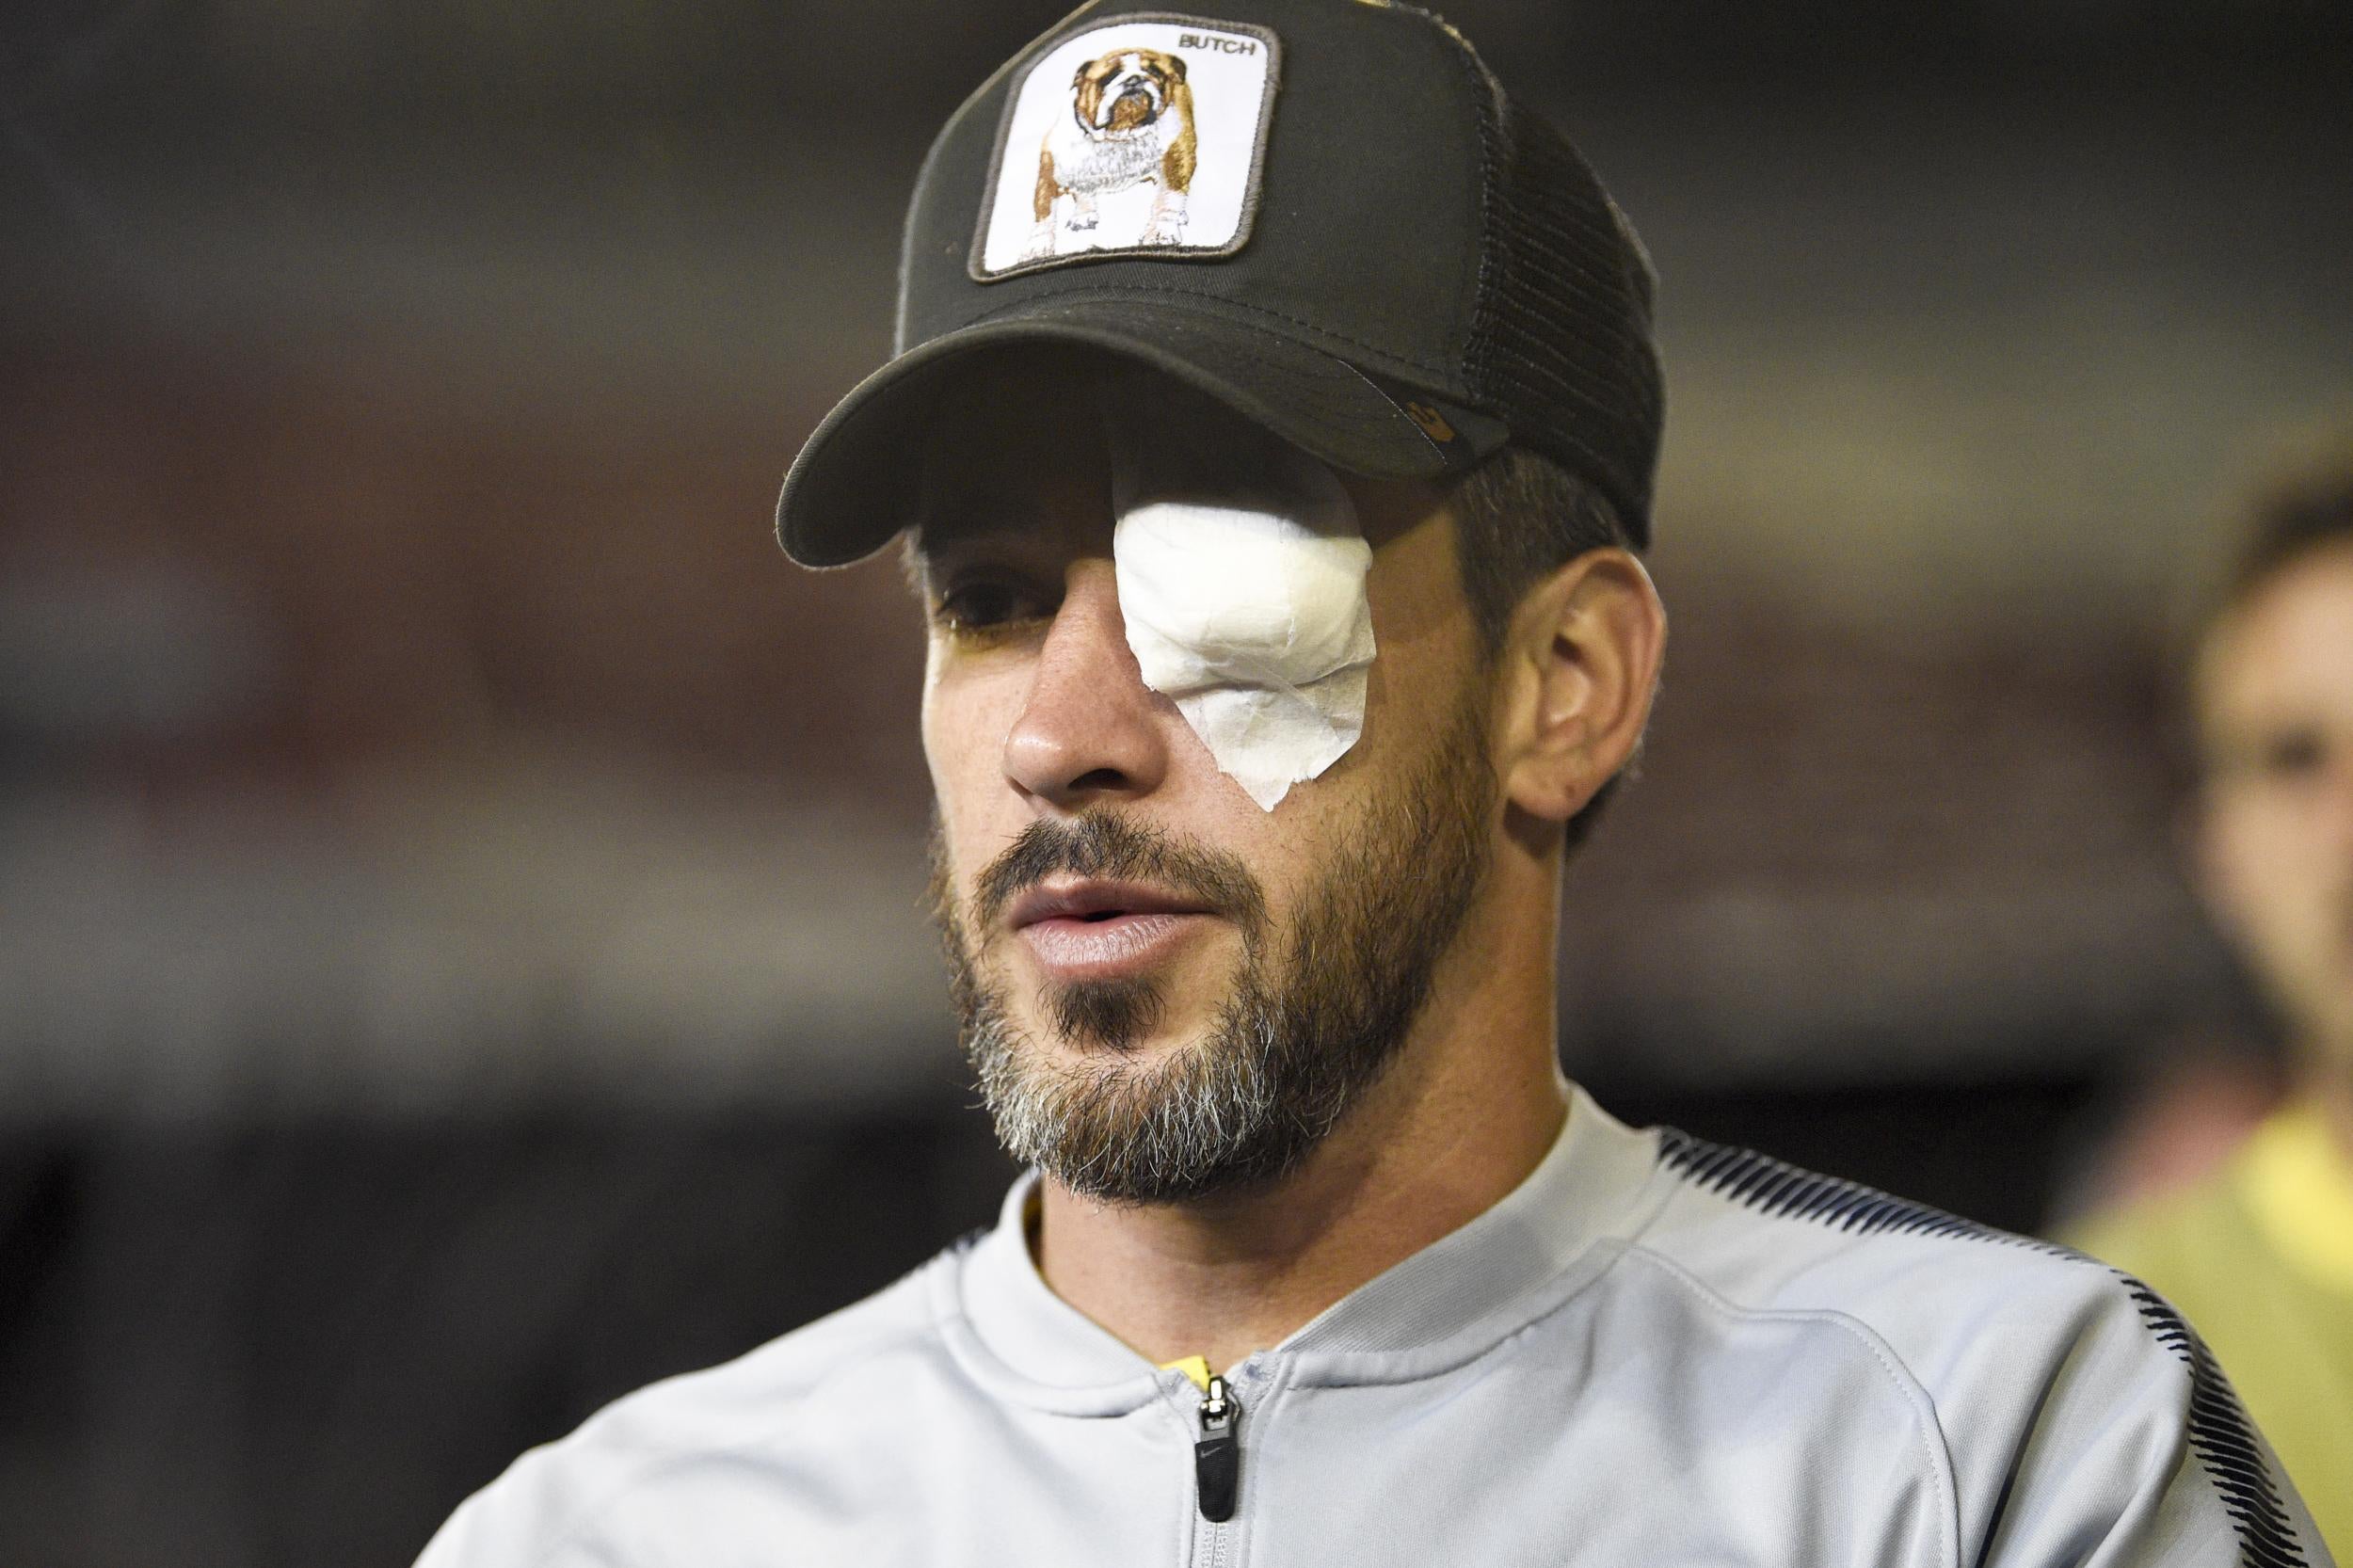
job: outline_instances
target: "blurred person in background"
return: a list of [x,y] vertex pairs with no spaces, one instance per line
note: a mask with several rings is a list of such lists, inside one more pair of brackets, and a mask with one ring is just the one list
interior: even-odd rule
[[1560,134],[1512,103],[1460,36],[1417,8],[1335,0],[1247,0],[1207,19],[1091,5],[1035,42],[953,115],[923,167],[905,234],[899,355],[835,408],[793,465],[777,513],[787,552],[810,567],[862,559],[904,533],[929,630],[921,732],[937,806],[936,895],[968,1052],[1002,1143],[1027,1164],[995,1226],[869,1300],[731,1363],[632,1395],[515,1466],[459,1511],[424,1554],[429,1568],[499,1564],[1760,1562],[2303,1565],[2329,1560],[2227,1386],[2164,1304],[2093,1263],[1757,1155],[1618,1122],[1561,1077],[1555,1010],[1561,870],[1645,731],[1664,651],[1665,614],[1642,562],[1663,412],[1647,261],[1625,220]]
[[2197,640],[2188,685],[2200,775],[2188,836],[2196,879],[2217,925],[2270,1000],[2290,1050],[2290,1092],[2218,1170],[2187,1188],[2093,1219],[2069,1240],[2153,1286],[2189,1317],[2227,1369],[2334,1544],[2353,1540],[2353,438],[2345,440],[2333,464],[2278,486],[2257,504]]

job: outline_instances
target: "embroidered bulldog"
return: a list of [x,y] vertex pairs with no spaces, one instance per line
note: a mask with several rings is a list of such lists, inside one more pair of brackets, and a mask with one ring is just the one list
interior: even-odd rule
[[1032,204],[1033,224],[1021,262],[1053,258],[1061,232],[1092,234],[1101,221],[1101,196],[1148,184],[1154,193],[1140,232],[1133,236],[1094,235],[1088,249],[1181,245],[1188,201],[1198,161],[1199,140],[1186,63],[1175,54],[1141,47],[1108,52],[1080,65],[1071,83],[1069,113],[1049,123],[1040,150]]
[[978,282],[1097,259],[1205,260],[1233,255],[1247,242],[1256,212],[1280,72],[1279,40],[1266,28],[1154,16],[1117,18],[1057,39],[1023,69],[1011,87],[968,267]]

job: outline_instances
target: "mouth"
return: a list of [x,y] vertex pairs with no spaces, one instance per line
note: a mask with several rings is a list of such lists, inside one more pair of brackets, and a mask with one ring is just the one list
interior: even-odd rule
[[1197,901],[1142,884],[1090,879],[1047,882],[1014,901],[1005,921],[1031,954],[1055,979],[1066,982],[1132,976],[1169,957],[1176,948],[1217,918],[1214,911]]

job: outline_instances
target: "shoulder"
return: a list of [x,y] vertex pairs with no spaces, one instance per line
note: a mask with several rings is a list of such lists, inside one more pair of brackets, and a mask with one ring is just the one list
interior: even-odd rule
[[1644,1248],[1668,1258],[1733,1304],[1752,1310],[1833,1312],[1849,1317],[1900,1352],[1927,1352],[1943,1339],[1985,1329],[1988,1320],[2040,1323],[2056,1332],[2085,1318],[2139,1320],[2131,1280],[2065,1247],[2011,1234],[1839,1177],[1809,1172],[1763,1155],[1661,1129],[1657,1155],[1670,1190],[1640,1239]]
[[2216,1252],[2239,1253],[2252,1224],[2238,1197],[2234,1167],[2227,1166],[2186,1188],[2095,1215],[2061,1235],[2066,1244],[2174,1293],[2180,1291],[2180,1277],[2210,1267]]
[[673,1530],[679,1518],[734,1508],[750,1478],[770,1491],[827,1441],[828,1413],[835,1405],[909,1396],[951,1373],[938,1321],[938,1275],[953,1267],[961,1249],[952,1249],[883,1291],[719,1366],[654,1383],[602,1409],[568,1436],[527,1452],[456,1512],[426,1548],[418,1568],[524,1568],[570,1560],[566,1548],[636,1514],[660,1515]]
[[1670,1188],[1635,1245],[1721,1302],[1726,1311],[1762,1320],[1805,1319],[1836,1328],[1882,1361],[1943,1448],[1961,1544],[2010,1536],[2025,1518],[2080,1529],[2124,1518],[2146,1497],[2195,1491],[2202,1516],[2236,1519],[2244,1562],[2265,1562],[2263,1541],[2294,1539],[2260,1440],[2206,1350],[2172,1306],[2136,1278],[2062,1246],[2009,1234],[1849,1181],[1665,1129],[1658,1157]]
[[2266,1315],[2250,1307],[2278,1304],[2283,1281],[2278,1260],[2263,1243],[2252,1220],[2228,1179],[2212,1179],[2196,1188],[2096,1218],[2066,1235],[2068,1244],[2160,1292],[2204,1334],[2217,1336],[2227,1354],[2233,1340],[2243,1337],[2251,1316],[2259,1324]]

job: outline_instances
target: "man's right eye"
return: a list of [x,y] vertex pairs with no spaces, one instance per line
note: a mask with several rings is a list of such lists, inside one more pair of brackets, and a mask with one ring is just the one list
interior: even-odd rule
[[988,577],[952,584],[940,595],[935,609],[935,619],[950,632],[971,632],[1001,630],[1044,616],[1048,610],[1032,591],[1016,583]]

